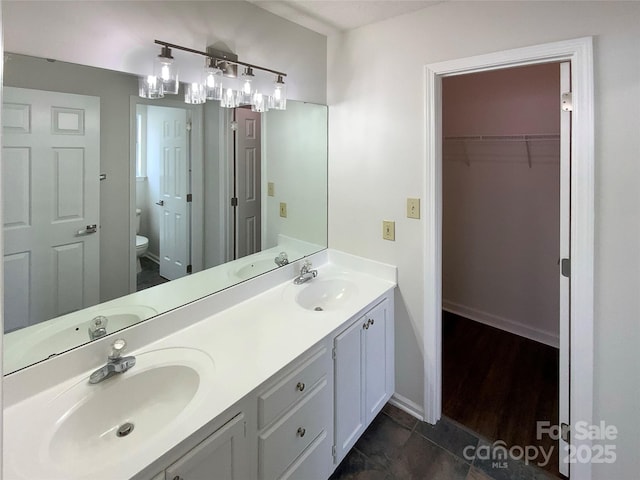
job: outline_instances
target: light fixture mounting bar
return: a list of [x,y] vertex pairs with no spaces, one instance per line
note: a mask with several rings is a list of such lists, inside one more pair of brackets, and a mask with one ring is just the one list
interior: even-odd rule
[[207,52],[197,50],[166,42],[159,40],[155,40],[155,44],[161,45],[166,47],[175,49],[204,56],[215,60],[227,62],[242,66],[260,70],[268,72],[277,75],[283,76],[287,76],[286,73],[255,65],[239,61],[240,60],[230,60],[230,59],[211,54]]

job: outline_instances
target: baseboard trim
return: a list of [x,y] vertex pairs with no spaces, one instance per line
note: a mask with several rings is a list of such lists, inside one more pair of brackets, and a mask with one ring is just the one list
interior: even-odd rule
[[559,348],[559,336],[551,333],[524,325],[518,322],[491,314],[472,308],[442,299],[442,309],[446,311],[495,328],[506,331],[555,348]]
[[160,261],[159,256],[156,255],[150,252],[147,252],[145,255],[146,257],[154,262],[159,265],[160,263]]
[[397,407],[421,421],[424,421],[424,413],[422,408],[420,405],[397,393],[394,393],[390,399],[389,403]]

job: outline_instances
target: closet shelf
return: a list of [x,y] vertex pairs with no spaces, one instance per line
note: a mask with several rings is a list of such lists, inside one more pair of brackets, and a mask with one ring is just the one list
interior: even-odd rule
[[445,136],[443,144],[443,155],[446,161],[463,161],[468,167],[473,162],[527,163],[530,169],[534,163],[558,163],[560,152],[560,134],[523,134],[519,135],[485,135],[463,136]]

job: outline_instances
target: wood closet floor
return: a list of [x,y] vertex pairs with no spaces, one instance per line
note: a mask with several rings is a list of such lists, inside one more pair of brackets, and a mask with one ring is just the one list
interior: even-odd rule
[[546,420],[552,425],[558,425],[558,373],[559,351],[549,346],[443,311],[443,414],[491,441],[502,440],[509,446],[539,445],[547,450],[554,445],[552,460],[543,469],[558,476],[558,444],[546,436],[541,440],[536,439],[536,422]]

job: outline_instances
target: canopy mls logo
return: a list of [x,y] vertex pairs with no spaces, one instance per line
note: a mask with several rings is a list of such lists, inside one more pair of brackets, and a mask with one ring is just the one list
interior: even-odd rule
[[[508,447],[504,440],[498,440],[490,444],[483,444],[478,446],[470,445],[464,448],[463,455],[466,460],[471,461],[475,459],[491,462],[491,469],[507,469],[509,460],[522,461],[527,465],[531,464],[541,467],[547,466],[551,459],[555,446],[561,437],[562,428],[547,421],[538,421],[536,427],[536,440],[542,440],[545,436],[553,440],[553,446],[531,445],[521,446],[517,445]],[[567,463],[614,463],[616,459],[616,445],[612,443],[595,443],[589,446],[568,444],[564,448],[565,454],[563,461]],[[583,421],[578,421],[573,428],[573,440],[588,440],[604,442],[611,442],[617,438],[618,430],[614,425],[608,425],[603,421],[596,425]]]

